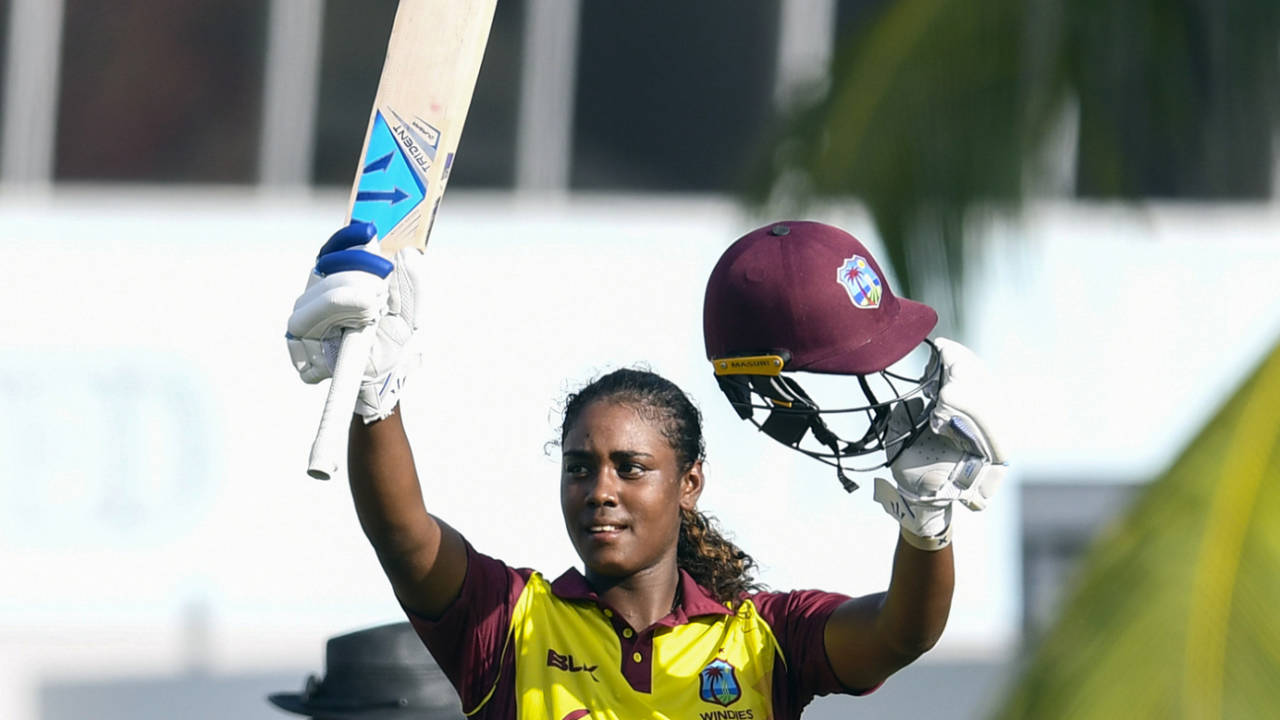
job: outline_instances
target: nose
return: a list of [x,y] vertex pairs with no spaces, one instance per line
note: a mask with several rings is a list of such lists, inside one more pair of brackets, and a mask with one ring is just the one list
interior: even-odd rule
[[595,474],[593,481],[587,489],[587,495],[586,500],[588,505],[594,507],[611,507],[617,505],[617,478],[610,467],[601,467]]

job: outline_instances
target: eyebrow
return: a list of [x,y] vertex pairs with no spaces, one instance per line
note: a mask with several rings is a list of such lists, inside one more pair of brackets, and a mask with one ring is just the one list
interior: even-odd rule
[[[648,453],[636,451],[620,450],[609,454],[610,458],[615,460],[624,459],[652,459],[654,456]],[[562,452],[562,458],[575,459],[592,458],[595,454],[582,450],[566,450]]]

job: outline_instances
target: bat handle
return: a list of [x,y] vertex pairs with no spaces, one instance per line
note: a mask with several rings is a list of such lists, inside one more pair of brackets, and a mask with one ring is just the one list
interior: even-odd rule
[[372,324],[357,330],[347,330],[343,334],[328,393],[315,439],[312,445],[307,473],[313,478],[328,480],[338,471],[346,446],[345,438],[349,426],[366,365],[376,336],[377,324]]

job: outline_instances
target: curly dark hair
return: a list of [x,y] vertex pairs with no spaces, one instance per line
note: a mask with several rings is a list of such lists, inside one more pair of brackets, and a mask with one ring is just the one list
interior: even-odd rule
[[[661,432],[675,452],[679,469],[683,473],[705,457],[701,413],[684,392],[672,382],[653,372],[641,369],[620,369],[601,376],[567,397],[561,429],[561,443],[584,409],[595,401],[607,401],[635,407],[644,417],[659,424]],[[743,595],[764,588],[753,579],[756,566],[754,559],[723,536],[718,529],[715,519],[697,510],[682,510],[677,553],[678,565],[720,602],[727,602],[735,606]]]

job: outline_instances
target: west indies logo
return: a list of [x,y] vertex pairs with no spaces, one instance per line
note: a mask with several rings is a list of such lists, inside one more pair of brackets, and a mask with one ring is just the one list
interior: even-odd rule
[[837,279],[848,293],[852,302],[856,307],[864,309],[874,309],[879,306],[882,293],[882,286],[881,281],[876,272],[864,258],[857,254],[845,260],[837,272]]
[[699,676],[700,683],[699,688],[700,698],[707,702],[727,707],[741,698],[742,691],[736,676],[736,670],[731,664],[722,659],[715,659],[702,669]]

